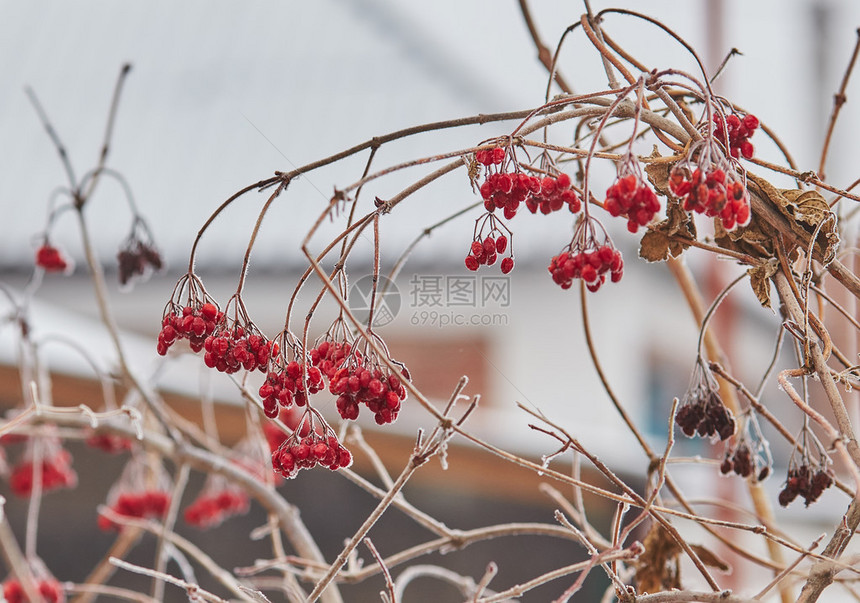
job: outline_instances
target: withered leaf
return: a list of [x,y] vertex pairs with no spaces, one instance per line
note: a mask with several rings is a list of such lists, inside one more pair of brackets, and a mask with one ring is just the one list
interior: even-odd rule
[[665,261],[669,256],[678,257],[689,245],[671,237],[677,234],[693,239],[696,235],[694,223],[688,214],[683,209],[677,200],[668,197],[666,210],[667,218],[655,226],[641,238],[639,255],[648,262]]
[[804,222],[814,227],[823,221],[831,213],[829,205],[822,195],[818,191],[812,190],[787,189],[779,191],[787,201],[786,209],[796,220]]
[[750,278],[750,283],[754,293],[763,307],[767,308],[771,308],[770,293],[770,278],[778,269],[778,263],[776,259],[771,259],[770,261],[764,262],[754,267],[750,268],[747,272]]
[[463,157],[463,161],[467,168],[467,175],[473,190],[477,190],[477,181],[480,174],[479,165],[475,156],[476,155],[468,155]]
[[711,567],[719,570],[723,572],[728,572],[732,569],[728,564],[711,551],[705,547],[700,545],[691,544],[690,547],[696,554],[705,566]]
[[[649,181],[658,193],[669,197],[670,193],[668,186],[669,171],[672,164],[660,162],[647,163],[644,169]],[[655,150],[650,157],[660,157],[655,148]]]
[[679,557],[681,548],[659,523],[653,522],[643,542],[645,551],[634,562],[636,572],[635,577],[636,590],[640,593],[653,593],[680,588],[680,576]]
[[643,259],[649,262],[665,261],[671,256],[676,257],[683,251],[684,247],[682,244],[669,238],[663,231],[655,230],[646,233],[641,239],[639,251],[639,256]]
[[[795,251],[794,247],[808,245],[810,237],[818,230],[815,243],[822,262],[826,264],[834,259],[839,240],[836,217],[821,194],[813,190],[777,189],[764,179],[748,173],[747,176],[760,192],[762,197],[784,217],[788,224],[788,229],[775,224],[769,225],[776,231],[780,231],[786,234],[786,230],[790,230],[796,240],[789,248],[790,253]],[[779,219],[771,217],[772,221]]]

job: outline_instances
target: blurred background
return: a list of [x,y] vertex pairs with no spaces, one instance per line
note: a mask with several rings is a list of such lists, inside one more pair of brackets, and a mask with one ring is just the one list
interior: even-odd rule
[[[64,170],[23,89],[30,85],[59,133],[79,177],[97,162],[113,88],[122,63],[130,62],[107,165],[123,174],[169,268],[127,292],[114,285],[110,295],[129,351],[176,405],[193,416],[201,387],[224,403],[222,437],[237,440],[243,426],[230,418],[241,401],[229,382],[202,373],[199,357],[183,357],[160,370],[153,341],[175,280],[185,272],[194,235],[217,206],[240,188],[377,136],[413,125],[485,113],[533,108],[543,103],[547,76],[514,0],[407,2],[391,0],[320,0],[316,2],[152,2],[134,5],[92,0],[73,3],[0,1],[0,280],[18,290],[30,279],[53,193],[66,183]],[[468,274],[463,265],[478,210],[440,228],[415,249],[396,280],[398,310],[379,331],[422,389],[441,405],[463,373],[471,377],[467,393],[483,396],[470,428],[494,443],[536,459],[555,450],[555,442],[528,429],[518,402],[546,413],[629,479],[644,473],[647,464],[604,394],[585,350],[578,293],[558,289],[545,273],[549,258],[569,242],[572,220],[523,215],[514,222],[517,267],[508,278],[494,270]],[[760,118],[787,145],[801,170],[816,170],[827,121],[860,26],[860,5],[850,0],[591,2],[595,11],[611,6],[643,11],[665,23],[695,47],[711,70],[734,48],[740,49],[715,84],[718,92]],[[671,398],[684,395],[693,365],[698,329],[667,269],[637,259],[638,237],[609,223],[616,246],[625,254],[625,278],[588,298],[597,352],[619,397],[655,447],[664,446]],[[334,192],[360,178],[366,153],[297,179],[271,208],[255,245],[244,297],[253,319],[271,337],[283,327],[287,301],[304,266],[298,243]],[[536,476],[490,469],[492,458],[455,440],[450,469],[418,472],[414,495],[454,525],[529,518],[552,521],[552,503],[536,489]],[[79,265],[70,277],[48,276],[37,291],[33,322],[38,334],[61,333],[105,352],[97,359],[110,369],[113,358],[100,330],[73,215],[67,212],[52,226],[51,236]],[[223,303],[234,290],[248,239],[265,196],[254,191],[234,203],[204,234],[195,265],[211,293]],[[717,314],[717,324],[737,375],[756,384],[769,363],[779,323],[742,283]],[[388,270],[421,231],[478,199],[461,169],[421,191],[382,221],[383,269]],[[662,32],[629,16],[609,15],[603,24],[612,37],[648,66],[696,71],[692,60]],[[132,222],[121,186],[106,178],[85,212],[109,277],[115,281],[117,251]],[[471,146],[510,131],[516,124],[507,122],[423,134],[381,147],[374,168]],[[830,152],[827,180],[845,187],[857,177],[855,153],[860,114],[853,107],[858,84],[854,77]],[[393,473],[403,466],[418,427],[428,428],[427,414],[407,404],[400,421],[385,431],[363,423]],[[560,58],[561,71],[578,92],[605,89],[607,80],[597,56],[580,32],[568,39]],[[96,394],[86,364],[61,350],[45,350],[56,373],[55,397],[74,405]],[[549,48],[584,9],[578,2],[534,1],[534,24]],[[689,252],[686,257],[709,301],[742,268]],[[1,399],[6,408],[19,403],[12,329],[0,329]],[[813,509],[776,510],[814,535],[845,501],[831,491]],[[364,203],[390,197],[431,170],[424,166],[372,182],[361,192]],[[105,495],[83,460],[76,470],[94,486],[54,504],[88,513]],[[291,487],[300,498],[321,488],[340,500],[350,488],[337,478],[303,475]],[[744,498],[745,491],[736,481],[690,475],[690,490]],[[323,551],[333,556],[365,512],[366,497],[328,539]],[[369,271],[370,238],[356,246],[352,282]],[[497,580],[514,582],[535,575],[535,568],[517,566],[517,551]],[[781,163],[777,148],[759,133],[753,139],[758,157]],[[719,455],[698,440],[678,442],[678,454]],[[310,246],[320,250],[340,227],[325,224]],[[324,306],[311,326],[315,336],[325,329],[333,314]],[[615,172],[597,171],[591,189],[605,191]],[[310,518],[311,529],[330,529],[330,517]],[[244,523],[231,531],[230,541],[248,538]],[[547,557],[582,554],[572,545],[562,553],[546,548]],[[775,499],[784,467],[767,483]],[[80,569],[69,569],[60,579],[81,580]],[[502,551],[491,546],[486,556],[501,562]],[[785,403],[774,384],[765,396]],[[486,563],[463,569],[478,578]],[[315,295],[316,282],[302,296],[300,306]],[[23,504],[8,511],[20,521]]]

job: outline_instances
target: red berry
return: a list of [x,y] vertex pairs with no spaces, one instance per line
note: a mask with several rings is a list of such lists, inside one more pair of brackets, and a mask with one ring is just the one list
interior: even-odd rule
[[504,253],[507,247],[508,242],[507,238],[503,235],[499,235],[495,242],[495,249],[497,253]]
[[514,266],[514,262],[513,258],[509,257],[505,257],[501,262],[500,266],[502,274],[508,274],[512,270]]
[[495,241],[492,237],[488,236],[483,242],[483,251],[486,256],[491,256],[495,254],[497,250],[496,251],[496,246]]
[[752,131],[759,127],[759,121],[757,117],[751,114],[746,114],[742,121],[744,126],[749,130]]

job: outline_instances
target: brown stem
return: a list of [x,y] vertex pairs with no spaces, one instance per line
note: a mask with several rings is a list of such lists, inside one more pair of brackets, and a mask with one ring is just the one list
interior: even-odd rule
[[[845,446],[855,465],[860,467],[860,450],[846,409],[821,351],[817,345],[810,345],[810,352],[814,368],[818,376],[835,417],[840,434],[847,439]],[[821,555],[835,560],[843,553],[860,522],[860,505],[856,496],[851,502],[846,513]],[[811,603],[817,600],[825,588],[833,582],[838,568],[828,561],[819,561],[813,566],[808,579],[801,592],[798,603]],[[800,305],[795,297],[787,278],[782,272],[778,271],[772,278],[792,320],[798,324],[804,324],[804,319]],[[807,337],[813,337],[810,332]]]
[[846,94],[846,89],[860,50],[860,28],[856,30],[857,36],[857,40],[852,54],[842,80],[839,90],[834,96],[834,103],[827,131],[821,152],[819,166],[818,170],[819,178],[823,180],[826,178],[825,173],[826,162],[832,136],[834,132],[837,119],[842,107],[845,103],[847,99]]
[[572,93],[572,89],[554,67],[554,56],[544,44],[538,32],[530,11],[527,0],[519,0],[519,4],[522,15],[534,43],[538,51],[538,58],[562,90],[567,93]]
[[125,63],[122,67],[116,82],[107,120],[103,142],[96,169],[92,171],[93,176],[89,181],[85,191],[80,191],[83,200],[90,199],[97,184],[99,176],[103,173],[103,169],[108,155],[121,93],[127,76],[131,69],[131,64]]
[[[701,325],[705,314],[705,306],[698,288],[686,264],[674,258],[669,258],[667,265],[681,288],[684,295],[697,323]],[[775,522],[772,507],[761,485],[747,482],[747,487],[753,502],[756,513],[765,523],[773,525]],[[705,329],[703,338],[707,355],[711,360],[726,365],[725,356],[711,329]],[[740,409],[734,388],[724,378],[718,378],[720,395],[725,404],[736,415]],[[784,565],[785,560],[782,549],[770,540],[766,540],[771,559],[778,565]],[[781,595],[784,603],[789,603],[792,597],[790,587],[785,584],[781,586]]]

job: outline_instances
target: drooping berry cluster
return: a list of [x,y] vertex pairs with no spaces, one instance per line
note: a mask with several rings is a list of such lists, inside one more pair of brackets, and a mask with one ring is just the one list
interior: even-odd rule
[[391,372],[389,368],[379,360],[372,348],[366,345],[363,353],[357,350],[357,346],[353,346],[353,351],[331,378],[329,384],[329,392],[337,396],[336,408],[343,419],[354,420],[358,417],[360,406],[365,405],[374,415],[375,422],[380,425],[391,423],[395,420],[408,393],[402,381],[409,378],[408,371],[403,367],[400,375]]
[[501,147],[495,147],[490,149],[485,149],[476,151],[475,156],[477,162],[485,166],[498,165],[502,163],[505,157],[505,149]]
[[672,193],[682,201],[685,210],[704,214],[710,217],[720,217],[725,230],[732,230],[738,226],[747,226],[751,217],[748,193],[744,185],[733,173],[729,177],[723,169],[715,168],[707,172],[696,167],[691,173],[686,167],[676,167],[670,172],[669,187]]
[[246,513],[250,507],[248,495],[244,491],[234,488],[229,488],[219,491],[203,492],[182,512],[185,522],[202,529],[210,528],[218,525],[229,517]]
[[364,404],[374,415],[375,422],[380,425],[393,422],[400,410],[402,401],[406,398],[407,392],[400,378],[396,375],[386,373],[378,367],[374,368],[364,368],[359,360],[351,365],[341,368],[332,379],[329,389],[331,393],[339,396],[337,400],[337,409],[342,418],[352,420],[358,418],[360,404]]
[[284,477],[288,479],[294,478],[300,469],[309,469],[319,465],[332,470],[349,467],[352,462],[352,454],[340,444],[336,437],[332,435],[325,438],[314,435],[294,441],[290,444],[286,442],[271,456],[274,469]]
[[512,235],[511,231],[491,213],[487,212],[477,219],[473,233],[473,240],[465,260],[466,268],[474,272],[482,265],[492,266],[497,262],[499,256],[508,253],[507,257],[503,257],[500,263],[500,268],[503,274],[508,274],[514,267],[513,249],[509,239]]
[[270,358],[278,355],[278,345],[267,340],[252,323],[248,322],[244,326],[234,323],[231,327],[224,321],[217,323],[215,329],[204,341],[204,362],[208,367],[213,368],[220,372],[231,374],[243,369],[249,371],[257,370],[266,371]]
[[158,337],[157,351],[161,355],[166,355],[167,351],[177,340],[187,340],[192,350],[197,353],[203,349],[205,341],[224,320],[224,314],[219,309],[215,302],[206,292],[200,279],[192,273],[188,273],[178,281],[171,298],[163,311],[162,328]]
[[620,252],[613,245],[604,230],[602,241],[597,238],[594,228],[594,218],[584,218],[577,222],[572,241],[565,250],[552,258],[548,269],[554,282],[564,289],[571,288],[574,278],[584,281],[589,291],[596,292],[605,281],[608,272],[611,282],[618,282],[623,274],[623,260]]
[[[169,492],[162,490],[141,490],[124,492],[118,494],[114,503],[110,505],[110,509],[117,515],[134,518],[162,518],[168,510],[170,499]],[[117,530],[122,527],[104,515],[100,515],[98,519],[98,527],[103,530]]]
[[[265,414],[270,418],[278,417],[279,407],[288,408],[294,403],[298,406],[306,405],[309,394],[317,393],[325,387],[322,374],[319,368],[294,360],[287,362],[284,358],[270,364],[270,369],[263,384],[258,392],[262,400]],[[301,386],[304,372],[306,380],[304,386]]]
[[351,344],[347,341],[339,341],[326,336],[313,348],[309,352],[309,356],[313,366],[317,367],[327,379],[331,379],[340,366],[344,363],[351,350]]
[[[748,114],[741,117],[733,113],[728,115],[725,120],[725,129],[722,115],[718,113],[713,116],[714,126],[714,135],[723,145],[727,147],[732,157],[737,159],[741,156],[747,159],[753,158],[754,146],[748,139],[752,136],[759,125],[759,121],[753,114]],[[728,135],[728,145],[726,141],[726,130]]]
[[648,224],[660,209],[660,204],[655,193],[643,180],[639,170],[619,176],[607,191],[604,207],[613,217],[623,216],[627,217],[627,227],[629,232],[636,233],[640,227]]
[[505,219],[513,219],[521,203],[531,196],[540,194],[541,188],[541,179],[519,171],[509,173],[505,172],[496,172],[488,174],[485,181],[479,188],[487,211],[492,212],[497,209],[502,210]]
[[52,245],[46,241],[37,249],[35,261],[37,266],[48,272],[59,272],[68,274],[72,272],[75,264],[58,248]]
[[352,465],[352,455],[339,441],[334,432],[317,411],[308,407],[297,428],[272,454],[272,465],[276,472],[288,479],[294,478],[301,469],[308,469],[320,465],[334,471]]
[[726,454],[720,466],[720,470],[722,474],[726,475],[733,472],[742,477],[748,477],[753,474],[754,466],[752,452],[746,443],[742,443]]
[[548,269],[552,276],[553,281],[564,289],[570,288],[574,279],[583,279],[589,291],[596,292],[605,281],[605,274],[609,271],[611,282],[618,282],[623,274],[623,262],[620,252],[609,245],[605,245],[590,251],[578,251],[566,250],[552,258]]
[[735,429],[735,423],[732,414],[725,406],[716,392],[711,392],[711,395],[682,406],[676,414],[676,422],[686,436],[691,437],[697,434],[704,437],[718,436],[720,440],[724,440],[732,435]]
[[512,219],[524,201],[532,213],[540,212],[546,214],[560,210],[567,204],[571,212],[576,213],[581,207],[581,203],[576,193],[571,187],[571,180],[568,175],[558,172],[551,160],[542,159],[542,167],[539,171],[534,168],[526,168],[537,173],[544,172],[544,176],[530,174],[523,170],[516,158],[511,146],[477,151],[476,162],[485,166],[485,179],[479,188],[487,212],[502,210],[505,219]]
[[[37,591],[46,603],[64,603],[65,599],[64,593],[58,581],[52,578],[37,580],[35,584]],[[29,603],[30,599],[27,597],[23,587],[17,579],[11,578],[3,582],[3,597],[7,603]]]
[[[474,240],[471,245],[469,253],[465,259],[465,264],[468,269],[472,271],[477,271],[480,265],[491,265],[495,264],[498,258],[498,254],[504,253],[508,246],[508,239],[504,234],[500,234],[496,237],[488,235],[482,239]],[[513,258],[506,257],[501,260],[500,266],[502,273],[507,274],[513,269],[514,263]]]
[[[164,517],[170,505],[171,480],[167,472],[160,463],[154,463],[143,452],[131,456],[117,481],[110,489],[107,499],[109,509],[116,515],[139,519]],[[101,513],[98,518],[98,527],[103,530],[119,530],[123,526]]]
[[806,462],[797,466],[790,467],[786,483],[778,498],[779,504],[783,507],[787,506],[799,496],[803,496],[806,507],[819,498],[823,492],[833,484],[833,476],[829,469],[820,467],[815,470]]
[[733,444],[727,449],[719,469],[724,476],[733,472],[744,478],[751,478],[755,481],[762,481],[769,476],[773,463],[768,443],[763,434],[756,415],[752,410],[748,409],[741,417],[738,433],[732,440]]
[[59,441],[53,438],[35,438],[31,440],[21,461],[14,466],[9,477],[9,487],[16,496],[27,497],[32,493],[37,465],[34,464],[35,446],[40,447],[41,488],[43,492],[64,488],[74,488],[77,484],[77,475],[71,466],[72,455],[59,445]]
[[540,179],[540,190],[526,197],[525,202],[529,211],[533,214],[539,212],[545,215],[558,211],[567,206],[571,213],[577,213],[581,208],[581,202],[577,194],[571,187],[571,179],[566,173],[560,173],[555,176],[549,175]]
[[147,230],[144,239],[138,232],[138,227],[133,227],[132,232],[122,245],[117,255],[118,267],[118,277],[121,285],[126,285],[134,279],[144,279],[154,272],[160,271],[164,265],[161,255],[152,242]]
[[207,302],[199,305],[190,305],[173,309],[163,317],[162,328],[158,336],[157,350],[160,355],[166,355],[167,351],[176,341],[184,339],[188,341],[191,348],[194,352],[198,352],[204,348],[205,341],[215,330],[217,325],[223,321],[224,316],[213,302]]
[[735,433],[736,423],[731,411],[725,406],[718,392],[718,387],[712,373],[701,358],[697,358],[690,388],[684,398],[683,404],[678,410],[675,417],[675,422],[682,430],[686,436],[717,437],[721,440],[725,440]]

